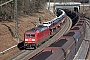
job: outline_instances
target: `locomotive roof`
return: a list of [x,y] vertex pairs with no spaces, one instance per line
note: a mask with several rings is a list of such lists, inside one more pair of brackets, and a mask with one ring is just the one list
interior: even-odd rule
[[26,31],[27,32],[34,32],[38,30],[38,31],[42,31],[47,29],[47,26],[45,26],[39,25],[39,26]]
[[43,52],[39,54],[32,58],[30,59],[33,60],[44,60],[52,54],[52,52],[50,51],[47,51]]

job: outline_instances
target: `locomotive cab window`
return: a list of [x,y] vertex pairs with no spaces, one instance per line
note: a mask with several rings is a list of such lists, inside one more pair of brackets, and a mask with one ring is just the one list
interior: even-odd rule
[[35,34],[26,34],[26,37],[35,37]]

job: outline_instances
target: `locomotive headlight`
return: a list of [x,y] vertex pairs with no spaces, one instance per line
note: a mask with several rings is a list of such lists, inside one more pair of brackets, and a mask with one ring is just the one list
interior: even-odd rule
[[28,41],[28,39],[25,39],[25,41]]
[[35,41],[35,39],[32,39],[32,41]]

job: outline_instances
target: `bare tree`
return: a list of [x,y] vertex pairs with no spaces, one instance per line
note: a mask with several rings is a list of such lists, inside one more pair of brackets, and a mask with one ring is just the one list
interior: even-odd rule
[[[26,15],[28,15],[32,13],[40,11],[38,10],[41,9],[44,7],[46,0],[18,0],[18,16],[23,15],[21,14]],[[2,18],[2,21],[7,20],[11,20],[14,16],[14,2],[14,1],[7,4],[0,7],[0,18]],[[0,0],[0,4],[1,4],[7,1],[8,0]]]

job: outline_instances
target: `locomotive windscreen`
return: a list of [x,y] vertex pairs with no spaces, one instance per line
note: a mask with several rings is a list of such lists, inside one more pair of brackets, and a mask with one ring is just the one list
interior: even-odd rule
[[26,37],[35,37],[35,34],[26,34]]

